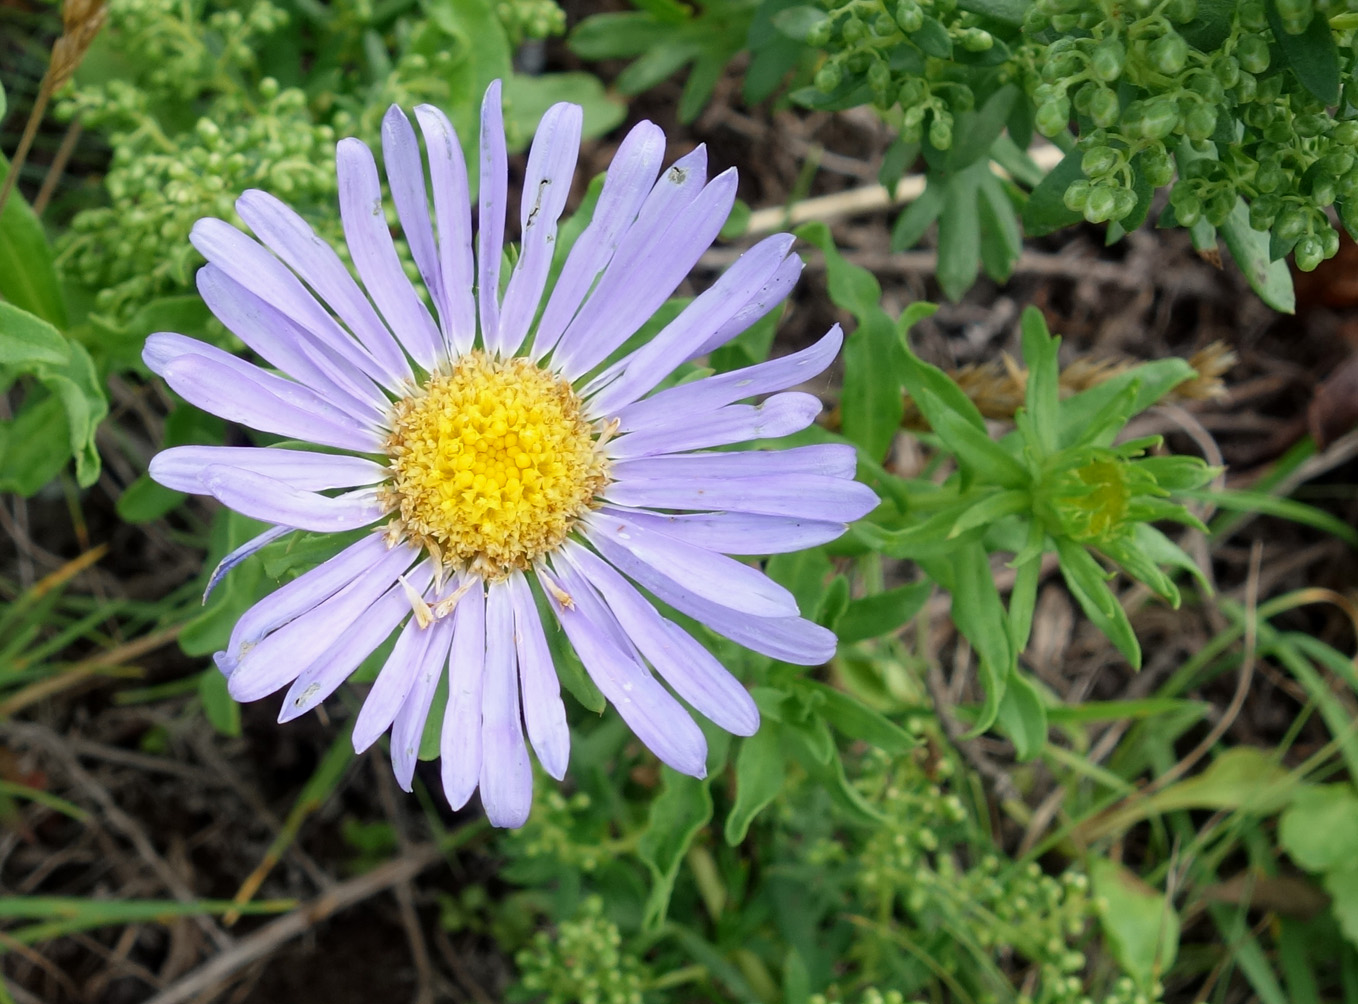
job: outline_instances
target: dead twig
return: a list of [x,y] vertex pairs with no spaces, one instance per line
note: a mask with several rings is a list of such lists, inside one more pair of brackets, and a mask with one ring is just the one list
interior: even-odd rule
[[339,884],[309,903],[274,921],[238,941],[234,945],[183,977],[149,1000],[146,1004],[180,1004],[227,981],[243,968],[270,955],[285,943],[307,932],[332,915],[413,878],[443,858],[440,850],[434,843],[413,846],[408,853],[382,865],[370,872]]

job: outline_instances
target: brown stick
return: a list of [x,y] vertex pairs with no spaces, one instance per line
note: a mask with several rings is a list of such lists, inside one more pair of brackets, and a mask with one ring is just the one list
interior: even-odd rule
[[443,857],[435,844],[415,845],[403,856],[388,862],[368,873],[339,884],[309,903],[253,932],[153,997],[147,1004],[181,1004],[223,983],[244,967],[266,957],[288,941],[301,935],[332,915],[411,879]]

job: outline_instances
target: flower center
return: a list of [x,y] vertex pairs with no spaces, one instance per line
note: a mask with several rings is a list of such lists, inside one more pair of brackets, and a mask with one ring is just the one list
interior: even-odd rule
[[486,578],[500,578],[558,547],[607,482],[607,464],[571,384],[524,358],[498,359],[478,350],[458,358],[451,373],[433,375],[421,389],[394,404],[391,434],[385,445],[394,477],[385,500],[400,513],[394,517],[391,530],[426,548],[437,562],[474,571]]

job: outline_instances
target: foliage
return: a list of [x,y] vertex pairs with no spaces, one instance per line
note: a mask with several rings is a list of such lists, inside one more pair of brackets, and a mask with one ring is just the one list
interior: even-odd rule
[[[1352,542],[1353,528],[1260,482],[1251,493],[1215,491],[1216,468],[1126,428],[1197,373],[1178,358],[1129,365],[1072,394],[1061,387],[1063,343],[1029,307],[1015,332],[1023,406],[1002,421],[985,418],[958,381],[920,357],[910,334],[934,306],[894,307],[874,275],[846,260],[823,222],[798,230],[809,255],[823,255],[829,300],[850,322],[833,419],[788,441],[850,443],[883,504],[837,542],[763,564],[841,644],[829,665],[812,671],[749,652],[672,613],[753,691],[763,727],[740,741],[711,729],[706,779],[664,770],[634,741],[575,662],[562,658],[574,746],[568,787],[544,782],[524,828],[499,835],[427,814],[435,839],[496,865],[437,897],[439,923],[514,960],[513,1000],[643,1002],[1142,1004],[1248,989],[1267,1004],[1355,998],[1358,963],[1358,873],[1346,852],[1358,837],[1352,659],[1286,619],[1320,590],[1239,605],[1213,595],[1180,535],[1226,541],[1240,517],[1268,513]],[[0,717],[20,716],[102,676],[120,703],[154,703],[166,724],[137,739],[149,754],[181,727],[241,737],[241,714],[209,660],[244,609],[346,544],[334,535],[294,534],[260,549],[222,578],[216,565],[262,528],[230,512],[210,513],[150,481],[128,412],[150,410],[166,444],[238,442],[242,431],[150,392],[137,353],[149,330],[204,332],[237,351],[194,296],[188,229],[204,214],[234,220],[234,199],[249,186],[278,193],[341,248],[331,156],[338,135],[375,139],[387,104],[439,103],[471,144],[484,83],[505,76],[511,143],[521,150],[545,107],[561,97],[584,103],[588,132],[603,133],[625,114],[617,100],[687,70],[678,116],[696,118],[724,73],[739,72],[750,103],[780,91],[815,109],[875,105],[900,134],[883,174],[890,184],[922,156],[929,187],[894,223],[899,248],[939,221],[938,282],[958,297],[980,272],[1004,279],[1030,235],[1086,219],[1122,233],[1147,216],[1155,189],[1171,184],[1165,216],[1207,247],[1219,232],[1265,300],[1289,305],[1287,253],[1304,269],[1334,251],[1328,209],[1358,229],[1353,13],[1319,1],[1094,3],[1083,0],[826,0],[644,0],[636,10],[586,17],[569,36],[578,56],[633,60],[609,86],[590,73],[516,74],[514,50],[564,31],[564,12],[550,0],[189,0],[111,0],[108,27],[58,104],[109,145],[107,171],[40,217],[17,188],[0,211],[0,378],[10,410],[0,424],[0,490],[70,511],[80,540],[95,492],[121,493],[94,532],[124,542],[139,533],[205,552],[201,575],[154,599],[75,593],[70,582],[109,552],[93,545],[37,582],[0,577]],[[295,904],[251,897],[356,772],[344,726],[332,728],[238,901],[0,896],[7,952],[109,925],[154,925],[180,916],[281,912]],[[1108,640],[1109,676],[1139,668],[1143,651],[1117,587],[1137,583],[1170,607],[1212,604],[1217,634],[1148,683],[1143,697],[1080,700],[1055,692],[1026,661],[1044,577]],[[1238,747],[1197,693],[1264,660],[1302,709],[1273,748]],[[401,853],[406,833],[345,803],[335,829],[342,871],[366,874]],[[100,809],[0,776],[0,825],[19,827],[30,810],[78,821]],[[773,319],[678,373],[679,380],[760,362],[772,351]],[[149,645],[176,639],[184,676],[128,685]],[[1037,132],[1069,149],[1045,179],[1021,150]],[[913,421],[926,466],[904,475],[892,456]],[[557,241],[557,266],[591,216],[598,181]],[[1267,907],[1293,882],[1322,904],[1311,914]],[[932,685],[946,663],[959,675],[956,705]],[[380,649],[354,676],[369,683],[386,654]],[[1115,747],[1098,749],[1110,722],[1126,732]],[[1195,514],[1208,502],[1228,512],[1204,525]],[[676,299],[642,335],[675,316]]]
[[[882,182],[892,186],[920,155],[925,160],[929,189],[895,224],[894,247],[911,247],[935,219],[939,224],[939,283],[954,300],[973,284],[980,266],[998,282],[1007,278],[1017,261],[1019,216],[1029,235],[1040,235],[1078,222],[1109,223],[1110,241],[1143,224],[1157,189],[1172,185],[1160,223],[1190,228],[1198,248],[1215,248],[1218,233],[1262,298],[1280,310],[1292,309],[1285,255],[1306,272],[1336,253],[1340,237],[1326,210],[1334,204],[1344,227],[1358,233],[1358,122],[1352,89],[1358,16],[1340,2],[1172,0],[1112,4],[1098,0],[764,0],[760,4],[644,5],[641,12],[590,17],[572,35],[576,50],[589,58],[643,55],[624,73],[623,87],[640,91],[695,59],[682,108],[691,119],[710,93],[709,69],[733,58],[737,25],[752,56],[745,95],[758,101],[795,69],[791,99],[816,109],[874,106],[897,130],[899,139],[883,165]],[[1035,132],[1054,140],[1066,157],[1044,177],[1023,152]],[[995,179],[992,161],[1032,192]]]

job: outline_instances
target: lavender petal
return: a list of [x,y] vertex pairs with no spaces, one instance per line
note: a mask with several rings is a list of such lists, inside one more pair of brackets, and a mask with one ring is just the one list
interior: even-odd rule
[[646,599],[606,562],[578,544],[568,544],[562,554],[597,590],[633,643],[676,693],[712,722],[735,735],[752,735],[759,727],[759,712],[753,699],[736,678],[696,641],[676,625],[661,616]]
[[706,742],[703,734],[686,710],[651,676],[634,652],[618,647],[612,636],[624,633],[611,612],[596,595],[591,584],[564,561],[553,565],[560,587],[572,597],[572,607],[553,602],[552,609],[593,681],[644,745],[673,769],[697,778],[706,776]]
[[216,466],[248,471],[280,481],[298,490],[319,491],[376,484],[390,478],[390,472],[383,466],[365,458],[287,449],[252,447],[183,446],[166,449],[155,456],[149,466],[150,476],[158,483],[170,489],[197,494],[208,494],[202,477],[207,467]]
[[513,606],[522,703],[527,734],[540,762],[548,774],[559,781],[564,777],[569,758],[570,738],[559,682],[531,589],[522,573],[516,571],[507,582]]
[[441,356],[442,340],[432,317],[405,275],[386,221],[379,178],[372,152],[358,139],[345,138],[337,146],[336,153],[341,221],[351,257],[369,295],[406,351],[416,363],[427,371],[431,371]]
[[481,108],[479,202],[477,257],[478,263],[477,297],[482,338],[488,352],[499,345],[499,287],[507,198],[507,162],[500,83],[497,79],[487,89]]
[[637,508],[760,513],[824,521],[849,522],[865,515],[877,506],[880,500],[870,488],[854,480],[816,475],[795,474],[782,477],[714,478],[684,480],[669,478],[619,480],[607,487],[606,496],[609,502]]
[[482,699],[482,757],[480,783],[481,799],[489,821],[495,826],[516,827],[526,821],[532,805],[532,773],[521,725],[514,634],[514,609],[509,589],[505,583],[491,583],[487,590],[485,683]]
[[569,195],[579,149],[583,115],[581,106],[561,102],[549,109],[538,127],[528,159],[521,203],[521,254],[506,289],[498,330],[499,350],[506,355],[514,355],[522,344],[538,311],[554,252],[558,222]]
[[[615,390],[623,381],[605,388],[594,405],[619,417],[623,431],[663,428],[673,424],[673,416],[679,414],[689,416],[719,408],[747,398],[789,388],[810,380],[825,370],[839,352],[843,340],[841,328],[835,324],[828,333],[807,349],[751,366],[668,388],[648,398],[630,404]],[[675,360],[664,372],[668,373],[681,360]]]
[[461,599],[453,613],[454,633],[448,661],[449,697],[441,732],[441,778],[447,800],[454,810],[460,808],[469,800],[479,781],[482,759],[482,695],[484,683],[486,654],[486,629],[484,592],[477,582]]
[[437,229],[441,285],[446,301],[442,308],[446,344],[458,355],[467,353],[474,344],[477,325],[474,292],[475,275],[473,259],[469,188],[465,161],[456,131],[442,111],[428,104],[417,106],[415,110],[428,154]]
[[614,459],[622,460],[722,446],[763,438],[776,438],[802,430],[812,423],[822,408],[820,400],[813,395],[797,392],[786,392],[771,396],[759,405],[729,405],[676,424],[672,427],[625,434],[609,444],[609,452]]
[[[790,552],[816,546],[838,538],[847,530],[847,524],[752,513],[733,513],[675,514],[628,511],[625,516],[655,531],[706,549],[732,555],[760,555]],[[612,512],[606,505],[602,511]]]
[[229,507],[249,517],[276,524],[320,532],[340,532],[366,526],[381,518],[385,511],[372,490],[361,490],[334,498],[297,489],[279,480],[244,469],[210,466],[203,472],[203,485],[207,492]]
[[249,190],[236,201],[237,212],[263,242],[306,282],[348,327],[382,368],[388,387],[413,378],[409,364],[396,341],[333,248],[318,236],[306,221],[279,199],[263,191]]
[[532,358],[536,361],[552,349],[602,271],[612,259],[627,228],[632,224],[649,190],[654,186],[665,152],[664,132],[649,121],[643,121],[631,130],[620,145],[607,172],[591,221],[572,247],[537,326],[532,347]]

